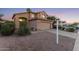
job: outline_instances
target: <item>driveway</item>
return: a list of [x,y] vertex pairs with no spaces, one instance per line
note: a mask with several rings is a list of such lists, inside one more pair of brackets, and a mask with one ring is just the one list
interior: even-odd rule
[[74,46],[75,40],[76,39],[64,36],[59,35],[59,43],[57,46],[56,41],[56,34],[45,31],[40,31],[42,32],[33,33],[29,36],[19,36],[21,37],[13,35],[11,36],[0,36],[0,50],[3,51],[8,51],[6,50],[11,51],[72,51]]

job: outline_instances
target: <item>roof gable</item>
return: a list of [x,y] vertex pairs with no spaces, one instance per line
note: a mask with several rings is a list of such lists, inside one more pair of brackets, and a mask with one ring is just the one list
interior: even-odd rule
[[[45,11],[41,11],[39,12],[30,12],[31,13],[35,14],[39,14],[40,13],[46,15],[44,16],[48,16],[46,12]],[[13,19],[16,15],[25,14],[29,12],[20,12],[22,13],[15,13],[12,18]]]

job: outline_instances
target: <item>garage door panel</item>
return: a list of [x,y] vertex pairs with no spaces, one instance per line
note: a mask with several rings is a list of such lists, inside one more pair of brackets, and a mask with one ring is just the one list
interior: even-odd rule
[[38,26],[38,30],[43,30],[50,29],[50,23],[38,23],[37,28]]

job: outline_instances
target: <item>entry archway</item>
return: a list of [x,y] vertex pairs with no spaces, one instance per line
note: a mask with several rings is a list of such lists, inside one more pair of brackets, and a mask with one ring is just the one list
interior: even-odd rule
[[19,26],[27,26],[27,18],[23,17],[19,17]]

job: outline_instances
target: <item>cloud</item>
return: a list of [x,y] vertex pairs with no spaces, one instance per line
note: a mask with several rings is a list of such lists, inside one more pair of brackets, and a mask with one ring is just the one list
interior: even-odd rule
[[12,20],[12,15],[6,15],[2,17],[3,19],[8,20]]
[[79,19],[76,15],[74,16],[67,14],[60,13],[62,14],[54,13],[49,13],[49,15],[58,17],[59,18],[61,19],[59,20],[66,21],[68,23],[70,23],[79,22]]

